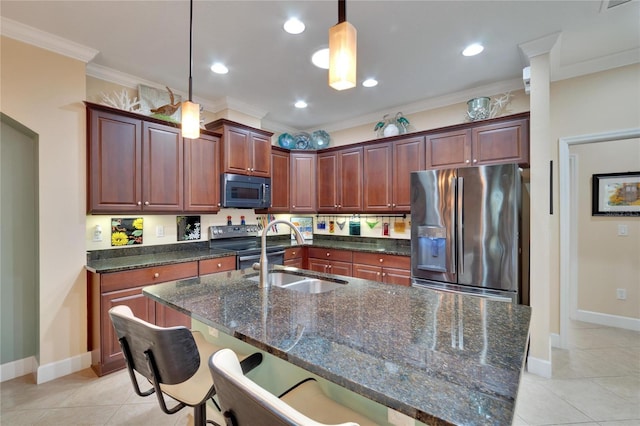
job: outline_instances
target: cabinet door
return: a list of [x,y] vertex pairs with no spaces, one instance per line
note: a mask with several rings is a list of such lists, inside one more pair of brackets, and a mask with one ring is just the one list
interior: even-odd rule
[[101,356],[102,370],[106,372],[111,371],[124,366],[124,360],[119,343],[109,316],[108,311],[113,307],[120,305],[125,305],[131,308],[133,314],[139,318],[148,322],[155,323],[155,302],[143,295],[141,286],[136,288],[102,294],[101,299],[101,313],[103,328],[101,331]]
[[224,172],[243,174],[245,175],[249,174],[251,150],[250,131],[243,129],[231,128],[224,125],[223,144],[223,166]]
[[339,194],[338,203],[339,211],[352,212],[358,212],[362,211],[363,201],[362,191],[363,187],[362,183],[363,175],[363,151],[362,147],[347,149],[340,151],[340,157],[339,168],[340,172],[339,177],[340,181],[338,185]]
[[528,120],[522,120],[510,121],[482,126],[479,126],[472,129],[472,141],[473,165],[479,165],[506,163],[517,163],[523,165],[528,164],[529,159],[528,126]]
[[207,259],[199,261],[199,274],[200,276],[208,274],[235,270],[236,266],[236,256],[227,256],[222,258]]
[[160,303],[155,303],[155,324],[162,327],[185,326],[183,327],[191,328],[191,317],[176,310]]
[[316,153],[291,153],[290,161],[291,165],[291,212],[306,213],[312,213],[316,211]]
[[470,130],[463,130],[454,131],[436,134],[426,136],[425,140],[426,158],[425,165],[427,169],[463,167],[471,165],[471,139]]
[[140,120],[87,108],[89,133],[88,158],[88,211],[94,213],[109,212],[128,212],[141,210],[142,190],[142,121]]
[[183,211],[183,192],[184,188],[183,165],[183,147],[180,129],[153,123],[143,122],[143,185],[142,189],[143,211],[168,212]]
[[184,210],[190,212],[214,213],[220,211],[220,179],[219,156],[219,137],[207,135],[202,135],[197,139],[184,139],[184,155],[185,159],[184,168]]
[[249,169],[250,167],[250,174],[256,176],[267,177],[271,177],[271,139],[269,137],[254,133],[251,134],[251,155]]
[[328,272],[328,263],[326,260],[322,259],[309,258],[308,263],[308,269],[312,271],[326,273]]
[[393,173],[393,147],[392,143],[384,143],[364,146],[363,157],[363,198],[364,210],[369,212],[388,211],[392,210],[392,195],[393,187],[392,183]]
[[286,260],[284,262],[284,266],[293,267],[303,269],[303,259],[301,258],[294,258],[296,259],[292,259]]
[[365,279],[373,281],[382,282],[382,268],[374,266],[353,263],[353,276],[357,278]]
[[317,177],[317,203],[318,211],[323,212],[334,212],[338,211],[338,194],[337,189],[338,181],[337,177],[338,167],[338,156],[335,152],[318,154],[317,161],[318,170]]
[[274,149],[271,154],[271,158],[272,164],[271,168],[272,172],[271,177],[271,205],[270,212],[288,212],[290,207],[290,154],[287,152]]
[[385,267],[383,270],[383,277],[382,282],[386,283],[407,286],[411,286],[411,275],[410,270],[406,269],[392,268]]
[[352,264],[350,263],[334,261],[329,261],[326,272],[332,274],[348,276],[352,276]]
[[411,203],[410,184],[410,174],[414,171],[424,170],[425,162],[425,146],[424,137],[414,137],[393,142],[393,162],[392,166],[393,176],[392,186],[393,190],[392,199],[392,207],[395,212],[410,212]]

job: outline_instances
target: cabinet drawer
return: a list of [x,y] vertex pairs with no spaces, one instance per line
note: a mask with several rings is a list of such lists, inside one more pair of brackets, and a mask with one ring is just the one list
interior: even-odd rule
[[202,260],[199,263],[199,275],[203,275],[227,271],[235,270],[236,266],[236,256],[230,256],[226,257]]
[[284,258],[285,262],[287,260],[302,258],[303,256],[303,250],[304,248],[300,247],[302,248],[290,248],[285,250]]
[[406,256],[389,255],[374,253],[353,252],[353,263],[376,266],[402,268],[410,269],[411,266],[410,257]]
[[315,247],[309,247],[309,257],[311,258],[333,260],[347,262],[352,262],[352,251],[343,250],[329,249]]
[[185,278],[194,277],[198,276],[198,261],[177,264],[143,268],[127,271],[108,273],[102,275],[101,282],[101,292],[104,293],[112,291],[148,285]]

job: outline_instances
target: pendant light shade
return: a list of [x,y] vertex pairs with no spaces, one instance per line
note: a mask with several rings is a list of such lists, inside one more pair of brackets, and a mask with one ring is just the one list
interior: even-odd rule
[[346,21],[346,0],[339,0],[339,22],[329,29],[329,85],[336,90],[345,90],[356,86],[356,61],[357,39],[357,32],[354,26]]
[[182,112],[181,122],[182,136],[185,138],[195,139],[200,137],[200,105],[192,102],[192,62],[193,14],[193,0],[190,0],[190,25],[189,44],[189,100],[183,102],[181,106]]

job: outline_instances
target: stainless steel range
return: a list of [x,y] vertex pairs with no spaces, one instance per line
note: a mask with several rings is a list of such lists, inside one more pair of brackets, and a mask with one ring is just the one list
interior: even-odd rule
[[[218,249],[226,251],[233,251],[236,255],[236,269],[250,268],[253,264],[259,262],[261,249],[259,236],[261,235],[262,225],[231,225],[209,226],[209,242],[210,249]],[[284,245],[267,245],[267,252],[268,264],[273,265],[284,265]]]

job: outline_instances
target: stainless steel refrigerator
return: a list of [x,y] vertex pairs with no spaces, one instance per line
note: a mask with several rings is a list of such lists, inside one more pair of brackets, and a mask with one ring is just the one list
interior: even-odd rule
[[521,279],[519,270],[520,235],[521,178],[520,169],[513,164],[441,170],[411,172],[411,241],[412,285],[428,287],[450,291],[456,291],[520,302],[519,288]]

